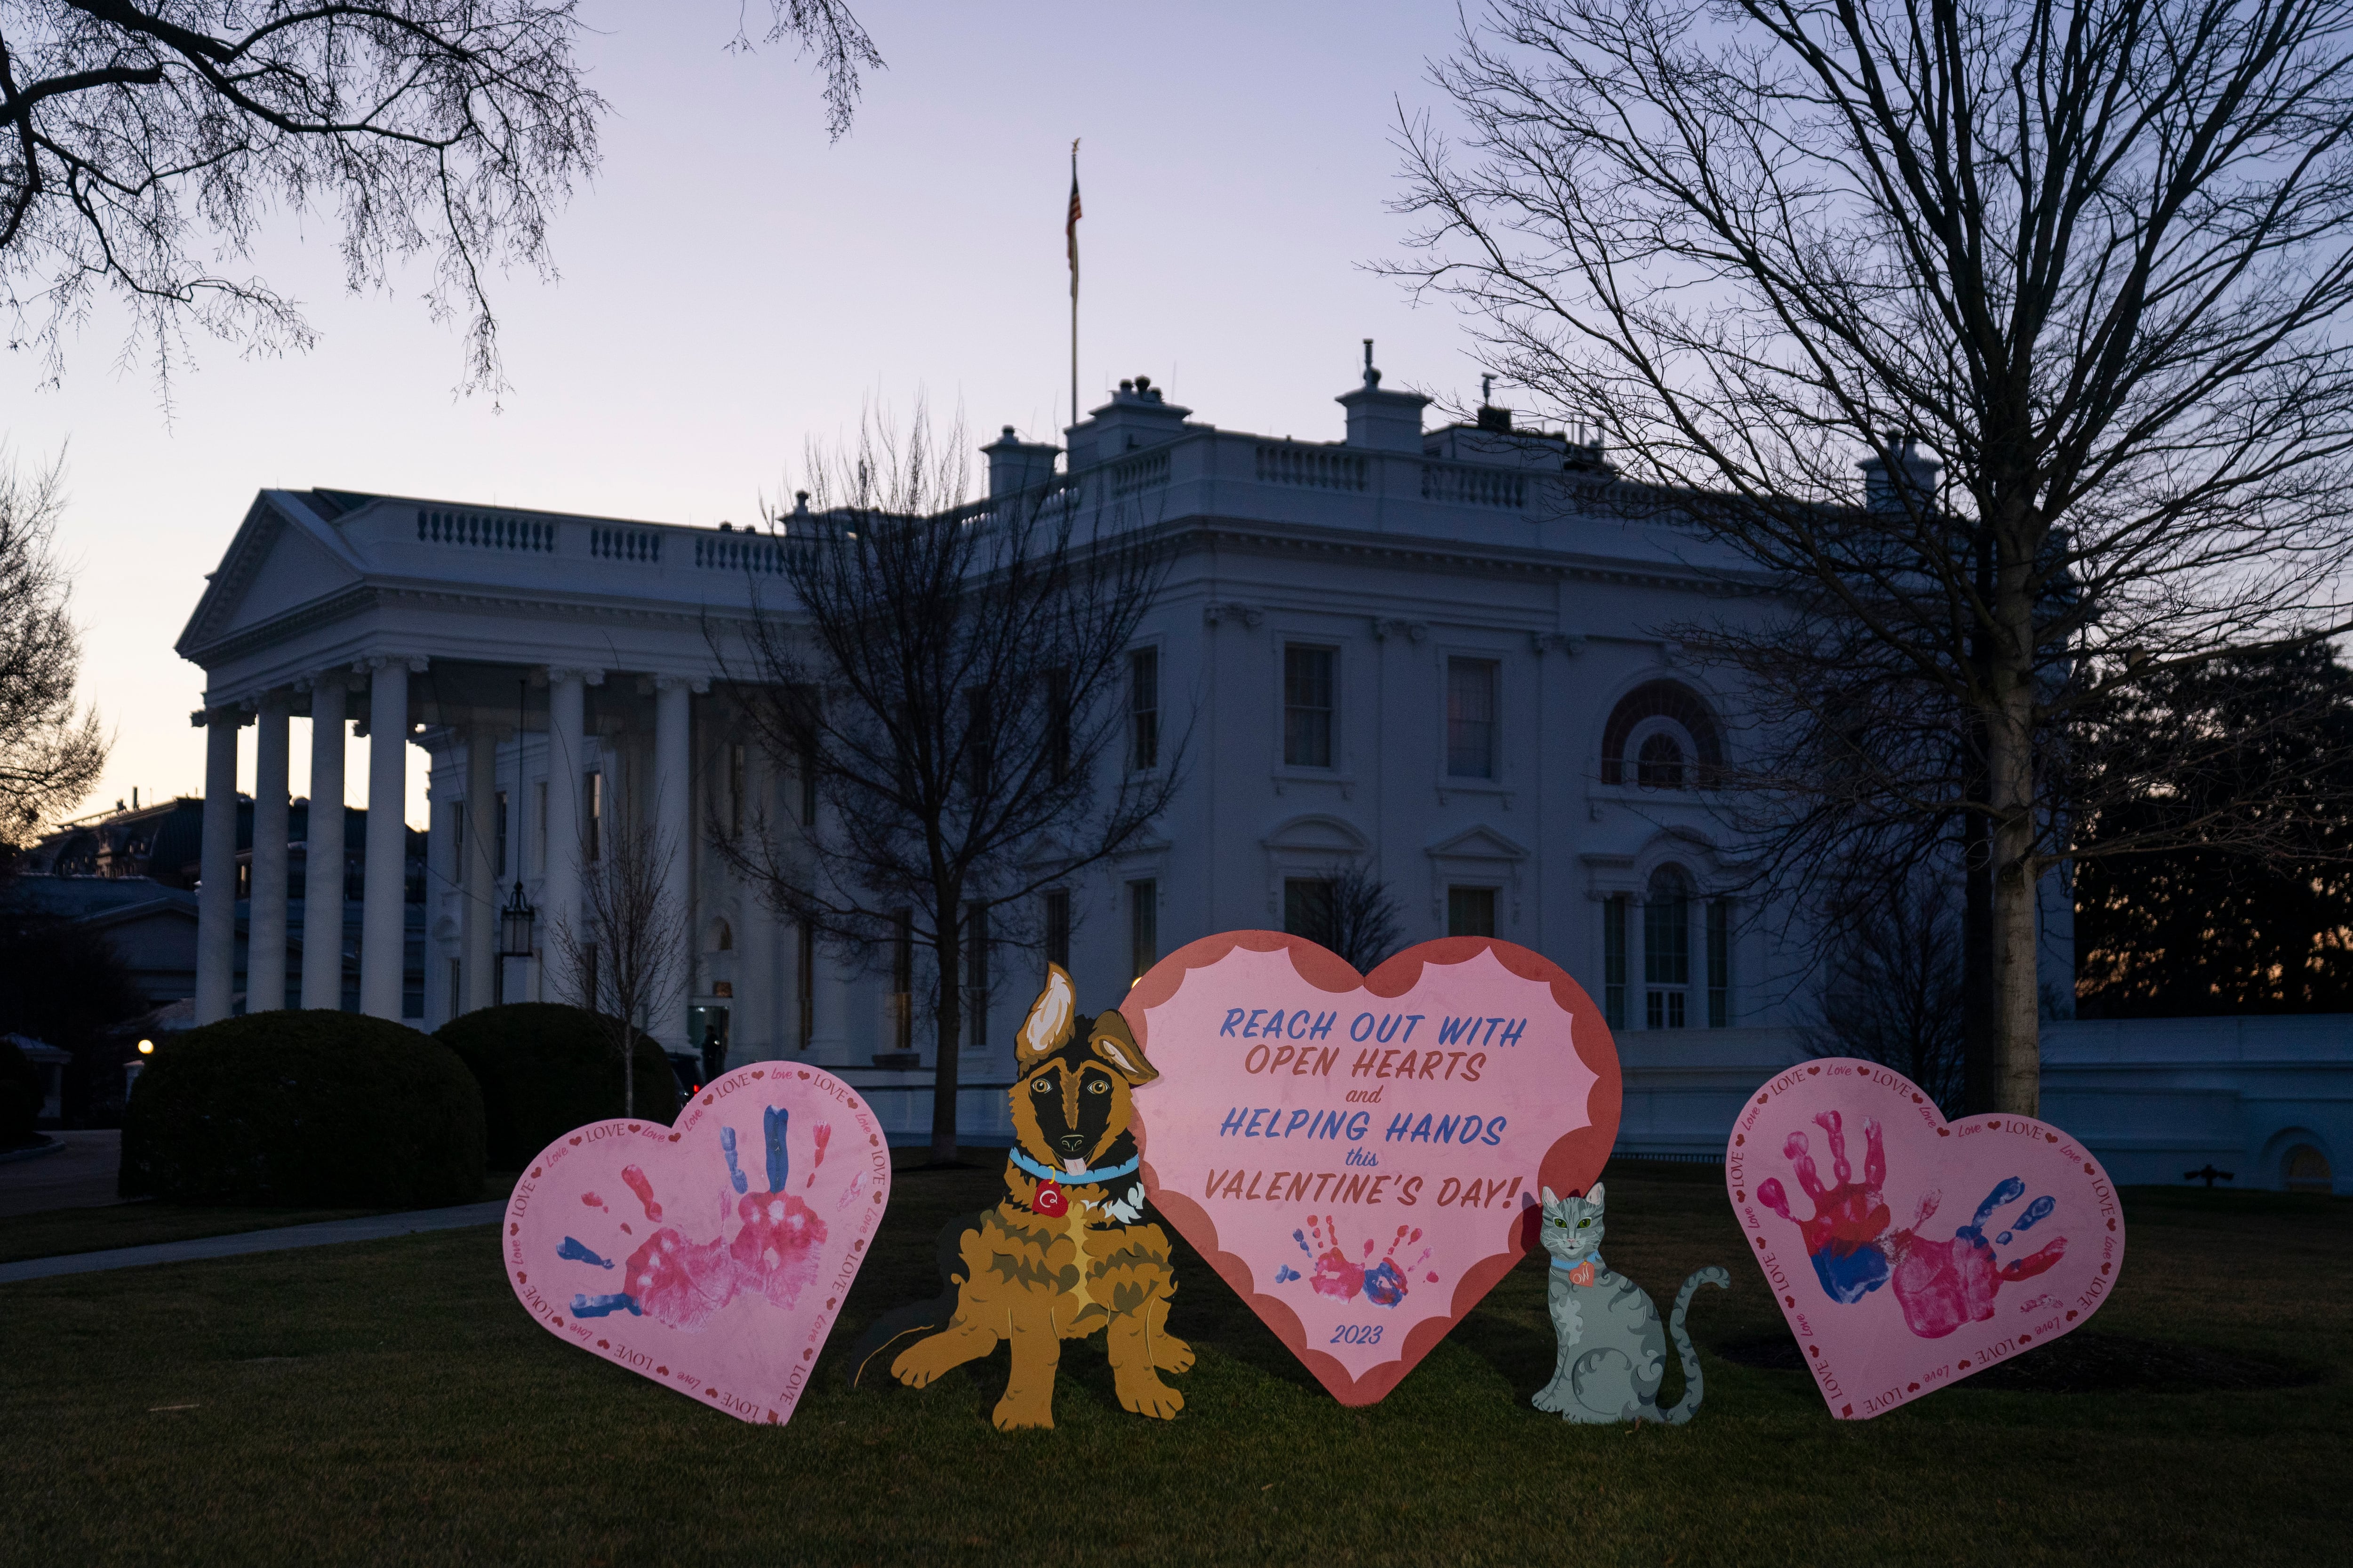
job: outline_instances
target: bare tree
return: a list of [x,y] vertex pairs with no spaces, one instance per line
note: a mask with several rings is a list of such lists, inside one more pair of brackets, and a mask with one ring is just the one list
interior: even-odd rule
[[1811,1055],[1854,1057],[1894,1068],[1927,1092],[1947,1116],[1961,1115],[1965,1072],[1961,1000],[1964,984],[1960,903],[1951,881],[1924,868],[1891,880],[1873,868],[1857,876],[1824,921],[1825,961],[1818,979],[1806,1043]]
[[[1778,593],[1779,616],[1694,629],[1694,640],[1765,690],[1757,799],[1788,808],[1758,848],[1782,868],[1821,863],[1847,824],[1957,835],[1968,844],[1981,976],[1972,987],[1969,1107],[2031,1111],[2039,1101],[2037,885],[2073,855],[2155,847],[2079,843],[2079,783],[2111,795],[2165,787],[2155,759],[2070,755],[2100,708],[2144,676],[2317,637],[2344,626],[2353,357],[2340,327],[2353,289],[2353,5],[2202,0],[2006,0],[1969,9],[1923,0],[1502,0],[1437,74],[1471,125],[1466,158],[1424,121],[1404,135],[1428,258],[1407,271],[1472,307],[1498,367],[1611,443],[1631,482],[1619,491],[1731,547],[1749,585]],[[1827,698],[1859,665],[1890,684],[1861,721]],[[2222,814],[2197,831],[2254,844],[2261,818]]]
[[1183,737],[1158,737],[1152,766],[1132,767],[1126,731],[1130,642],[1165,574],[1153,531],[1060,481],[967,506],[965,442],[956,430],[941,442],[920,410],[903,437],[866,423],[856,447],[829,459],[812,452],[804,508],[784,518],[790,605],[759,605],[740,667],[751,729],[781,772],[812,780],[821,807],[813,821],[758,822],[716,847],[792,920],[805,923],[838,952],[868,956],[904,945],[930,955],[929,975],[904,975],[909,994],[927,988],[934,1044],[934,1158],[955,1159],[965,944],[976,918],[997,945],[1025,945],[1036,898],[1133,845],[1174,794],[1182,764]]
[[665,893],[665,873],[678,848],[666,835],[625,809],[602,825],[596,841],[583,835],[581,922],[577,929],[559,920],[552,939],[584,1006],[604,1026],[624,1078],[624,1116],[634,1115],[635,1044],[649,1031],[650,1022],[680,1003],[688,986],[691,942],[687,914]]
[[39,826],[75,805],[95,782],[108,752],[94,710],[77,710],[75,689],[80,654],[79,635],[69,616],[69,586],[53,554],[55,527],[64,507],[59,464],[28,478],[0,454],[0,861]]
[[1322,878],[1308,885],[1314,889],[1308,896],[1292,933],[1307,937],[1345,960],[1361,973],[1367,973],[1398,949],[1401,929],[1398,907],[1386,882],[1375,876],[1367,865],[1354,860],[1332,864]]
[[[548,215],[597,163],[596,124],[608,106],[585,85],[575,48],[581,25],[572,0],[383,0],[356,4],[269,0],[12,0],[0,6],[0,300],[19,323],[12,346],[37,346],[51,380],[61,374],[64,337],[87,320],[100,289],[123,301],[166,393],[189,325],[268,353],[309,347],[314,335],[294,302],[264,280],[223,265],[247,260],[266,214],[332,208],[341,219],[340,253],[353,290],[383,286],[393,261],[429,255],[434,275],[425,299],[436,321],[466,320],[466,387],[501,385],[496,320],[483,285],[486,272],[520,265],[549,276]],[[841,0],[771,0],[768,42],[794,40],[819,56],[834,134],[847,129],[862,71],[882,62]]]

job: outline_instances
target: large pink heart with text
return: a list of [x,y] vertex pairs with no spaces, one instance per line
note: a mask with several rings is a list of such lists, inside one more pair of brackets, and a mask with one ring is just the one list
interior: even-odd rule
[[1363,977],[1337,955],[1297,936],[1251,930],[1191,942],[1151,968],[1119,1007],[1160,1076],[1134,1095],[1144,1178],[1152,1201],[1343,1405],[1366,1405],[1381,1399],[1533,1246],[1540,1188],[1583,1192],[1599,1173],[1614,1142],[1620,1110],[1620,1064],[1598,1008],[1563,970],[1532,951],[1489,938],[1453,938],[1409,948]]
[[649,1119],[592,1122],[549,1144],[517,1184],[506,1213],[505,1259],[513,1289],[536,1320],[557,1337],[746,1422],[787,1422],[886,1208],[892,1173],[887,1142],[871,1108],[851,1087],[818,1069],[771,1062],[733,1070],[702,1088],[672,1127]]
[[1980,1115],[1948,1123],[1930,1099],[1902,1075],[1868,1061],[1835,1058],[1791,1068],[1748,1098],[1726,1151],[1726,1185],[1743,1231],[1834,1415],[1866,1420],[2078,1328],[2112,1292],[2124,1258],[2125,1226],[2113,1184],[2096,1160],[2065,1131],[2027,1116]]

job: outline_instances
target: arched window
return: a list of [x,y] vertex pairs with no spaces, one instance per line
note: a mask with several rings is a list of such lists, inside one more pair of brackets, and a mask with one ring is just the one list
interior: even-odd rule
[[1601,783],[1613,786],[1635,782],[1651,788],[1712,788],[1718,781],[1724,759],[1721,727],[1704,700],[1689,687],[1669,679],[1644,682],[1620,700],[1605,726],[1600,760]]
[[1656,789],[1680,789],[1685,786],[1685,754],[1678,734],[1663,728],[1652,730],[1641,742],[1638,750],[1636,781],[1641,787]]
[[2287,1191],[2327,1194],[2334,1191],[2333,1174],[2326,1154],[2313,1144],[2298,1143],[2286,1151],[2282,1159],[2282,1183]]
[[714,919],[711,928],[709,952],[729,952],[733,950],[733,939],[732,927],[725,919]]

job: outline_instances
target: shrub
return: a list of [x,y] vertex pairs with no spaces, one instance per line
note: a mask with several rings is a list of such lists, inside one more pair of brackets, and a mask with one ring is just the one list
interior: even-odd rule
[[[579,1007],[532,1002],[481,1009],[462,1015],[443,1026],[435,1037],[458,1054],[479,1083],[485,1110],[488,1155],[495,1169],[520,1169],[552,1142],[582,1124],[624,1115],[622,1085],[607,1021]],[[635,1114],[649,1121],[670,1122],[679,1108],[679,1083],[665,1056],[650,1036],[635,1035]]]
[[0,1150],[31,1142],[43,1099],[39,1072],[13,1042],[0,1037]]
[[482,1100],[478,1088],[455,1054],[435,1040],[390,1021],[330,1010],[275,1011],[224,1020],[174,1037],[147,1065],[125,1110],[120,1186],[124,1196],[150,1194],[189,1203],[407,1207],[460,1204],[480,1200],[484,1171]]

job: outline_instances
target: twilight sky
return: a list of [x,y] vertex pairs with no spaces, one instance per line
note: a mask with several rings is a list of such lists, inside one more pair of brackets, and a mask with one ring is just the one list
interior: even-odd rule
[[[1457,14],[1444,0],[1293,0],[1280,6],[1215,0],[1154,8],[865,0],[859,11],[884,56],[848,139],[828,145],[817,77],[786,49],[726,55],[738,8],[717,0],[659,6],[587,0],[591,84],[611,101],[602,171],[554,226],[555,284],[516,275],[496,285],[510,392],[459,399],[460,338],[428,321],[410,280],[391,296],[344,293],[330,225],[285,215],[265,237],[257,268],[301,301],[322,342],[308,355],[263,362],[200,340],[168,419],[145,366],[122,363],[121,318],[101,312],[71,346],[63,387],[35,391],[37,365],[19,354],[0,384],[0,432],[20,463],[66,456],[71,506],[59,534],[87,635],[82,687],[117,738],[108,773],[83,809],[201,790],[204,744],[186,721],[203,680],[171,647],[257,489],[321,486],[702,524],[756,520],[760,500],[787,490],[807,441],[839,440],[870,405],[903,414],[919,396],[984,442],[1004,423],[1049,440],[1068,414],[1068,300],[1062,229],[1071,138],[1083,137],[1082,399],[1091,406],[1121,378],[1145,373],[1208,423],[1307,439],[1336,439],[1367,335],[1390,384],[1474,401],[1479,370],[1451,307],[1414,304],[1363,264],[1398,253],[1396,108],[1437,108],[1422,63],[1450,47]],[[307,779],[307,725],[295,724],[293,778]],[[350,799],[365,805],[364,763],[354,748]],[[424,792],[413,782],[407,815],[421,826]]]

